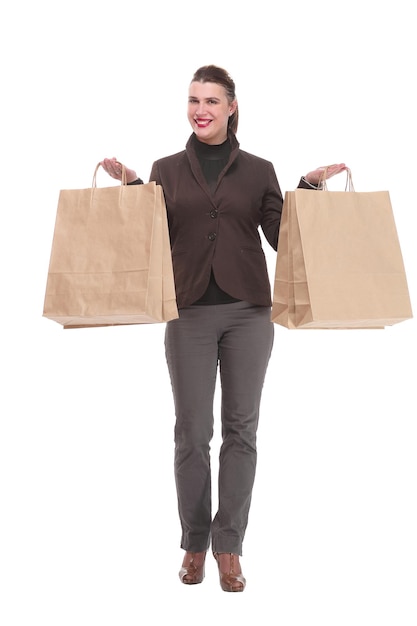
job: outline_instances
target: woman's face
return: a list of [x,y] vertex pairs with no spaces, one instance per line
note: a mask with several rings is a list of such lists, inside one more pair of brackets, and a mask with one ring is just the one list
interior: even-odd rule
[[201,142],[213,145],[217,145],[222,143],[227,139],[228,118],[236,111],[237,101],[229,102],[224,87],[215,83],[207,82],[203,83],[199,82],[192,82],[189,89],[188,106],[188,119],[196,136]]

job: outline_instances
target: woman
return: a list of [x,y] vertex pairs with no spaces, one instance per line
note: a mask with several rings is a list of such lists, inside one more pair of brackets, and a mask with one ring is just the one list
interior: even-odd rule
[[[221,586],[224,591],[239,592],[244,590],[246,582],[239,562],[247,523],[256,466],[256,437],[261,393],[273,343],[274,328],[271,319],[271,291],[265,259],[258,230],[259,225],[269,243],[276,251],[283,199],[273,166],[270,162],[240,150],[236,135],[238,124],[238,107],[234,82],[224,69],[211,65],[196,70],[189,87],[188,118],[193,131],[183,151],[153,163],[150,179],[163,187],[168,216],[179,318],[167,323],[165,339],[166,356],[171,380],[176,414],[175,437],[175,475],[182,532],[181,545],[185,553],[179,576],[184,584],[201,583],[204,577],[204,563],[210,543],[218,566]],[[218,506],[213,518],[211,502],[210,442],[213,434],[213,401],[218,367],[222,393],[221,408],[222,442],[219,461]],[[323,168],[318,168],[301,179],[299,187],[316,189],[323,176]],[[121,180],[121,165],[114,157],[100,163],[111,177]],[[327,167],[326,176],[330,177],[347,168],[343,163]],[[126,169],[127,183],[142,184],[133,170]]]

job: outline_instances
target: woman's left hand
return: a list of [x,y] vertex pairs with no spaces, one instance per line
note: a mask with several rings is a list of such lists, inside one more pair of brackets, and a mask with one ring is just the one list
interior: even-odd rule
[[305,175],[305,180],[311,184],[316,186],[322,181],[328,179],[337,174],[348,169],[345,163],[341,163],[339,164],[334,164],[324,167],[320,167],[312,171]]

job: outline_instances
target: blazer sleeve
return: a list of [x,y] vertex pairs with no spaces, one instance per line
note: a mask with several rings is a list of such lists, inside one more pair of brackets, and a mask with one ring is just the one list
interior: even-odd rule
[[262,209],[260,225],[264,234],[266,239],[273,249],[277,251],[279,229],[283,203],[283,196],[277,178],[273,164],[269,162],[267,164],[267,177],[266,190],[264,193],[262,201]]
[[302,176],[299,182],[298,187],[298,188],[307,189],[318,190],[322,187],[316,186],[310,183],[303,177]]
[[[279,229],[281,219],[283,203],[283,196],[272,164],[270,162],[267,191],[264,196],[261,227],[266,239],[273,249],[277,252]],[[297,188],[316,190],[320,188],[313,185],[301,177]]]

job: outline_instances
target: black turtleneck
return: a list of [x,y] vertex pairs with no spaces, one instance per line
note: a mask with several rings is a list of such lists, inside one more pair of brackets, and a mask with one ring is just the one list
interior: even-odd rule
[[211,145],[203,143],[194,138],[194,142],[195,151],[205,178],[211,192],[214,191],[219,175],[226,165],[230,157],[231,147],[228,138],[224,143],[217,145]]

